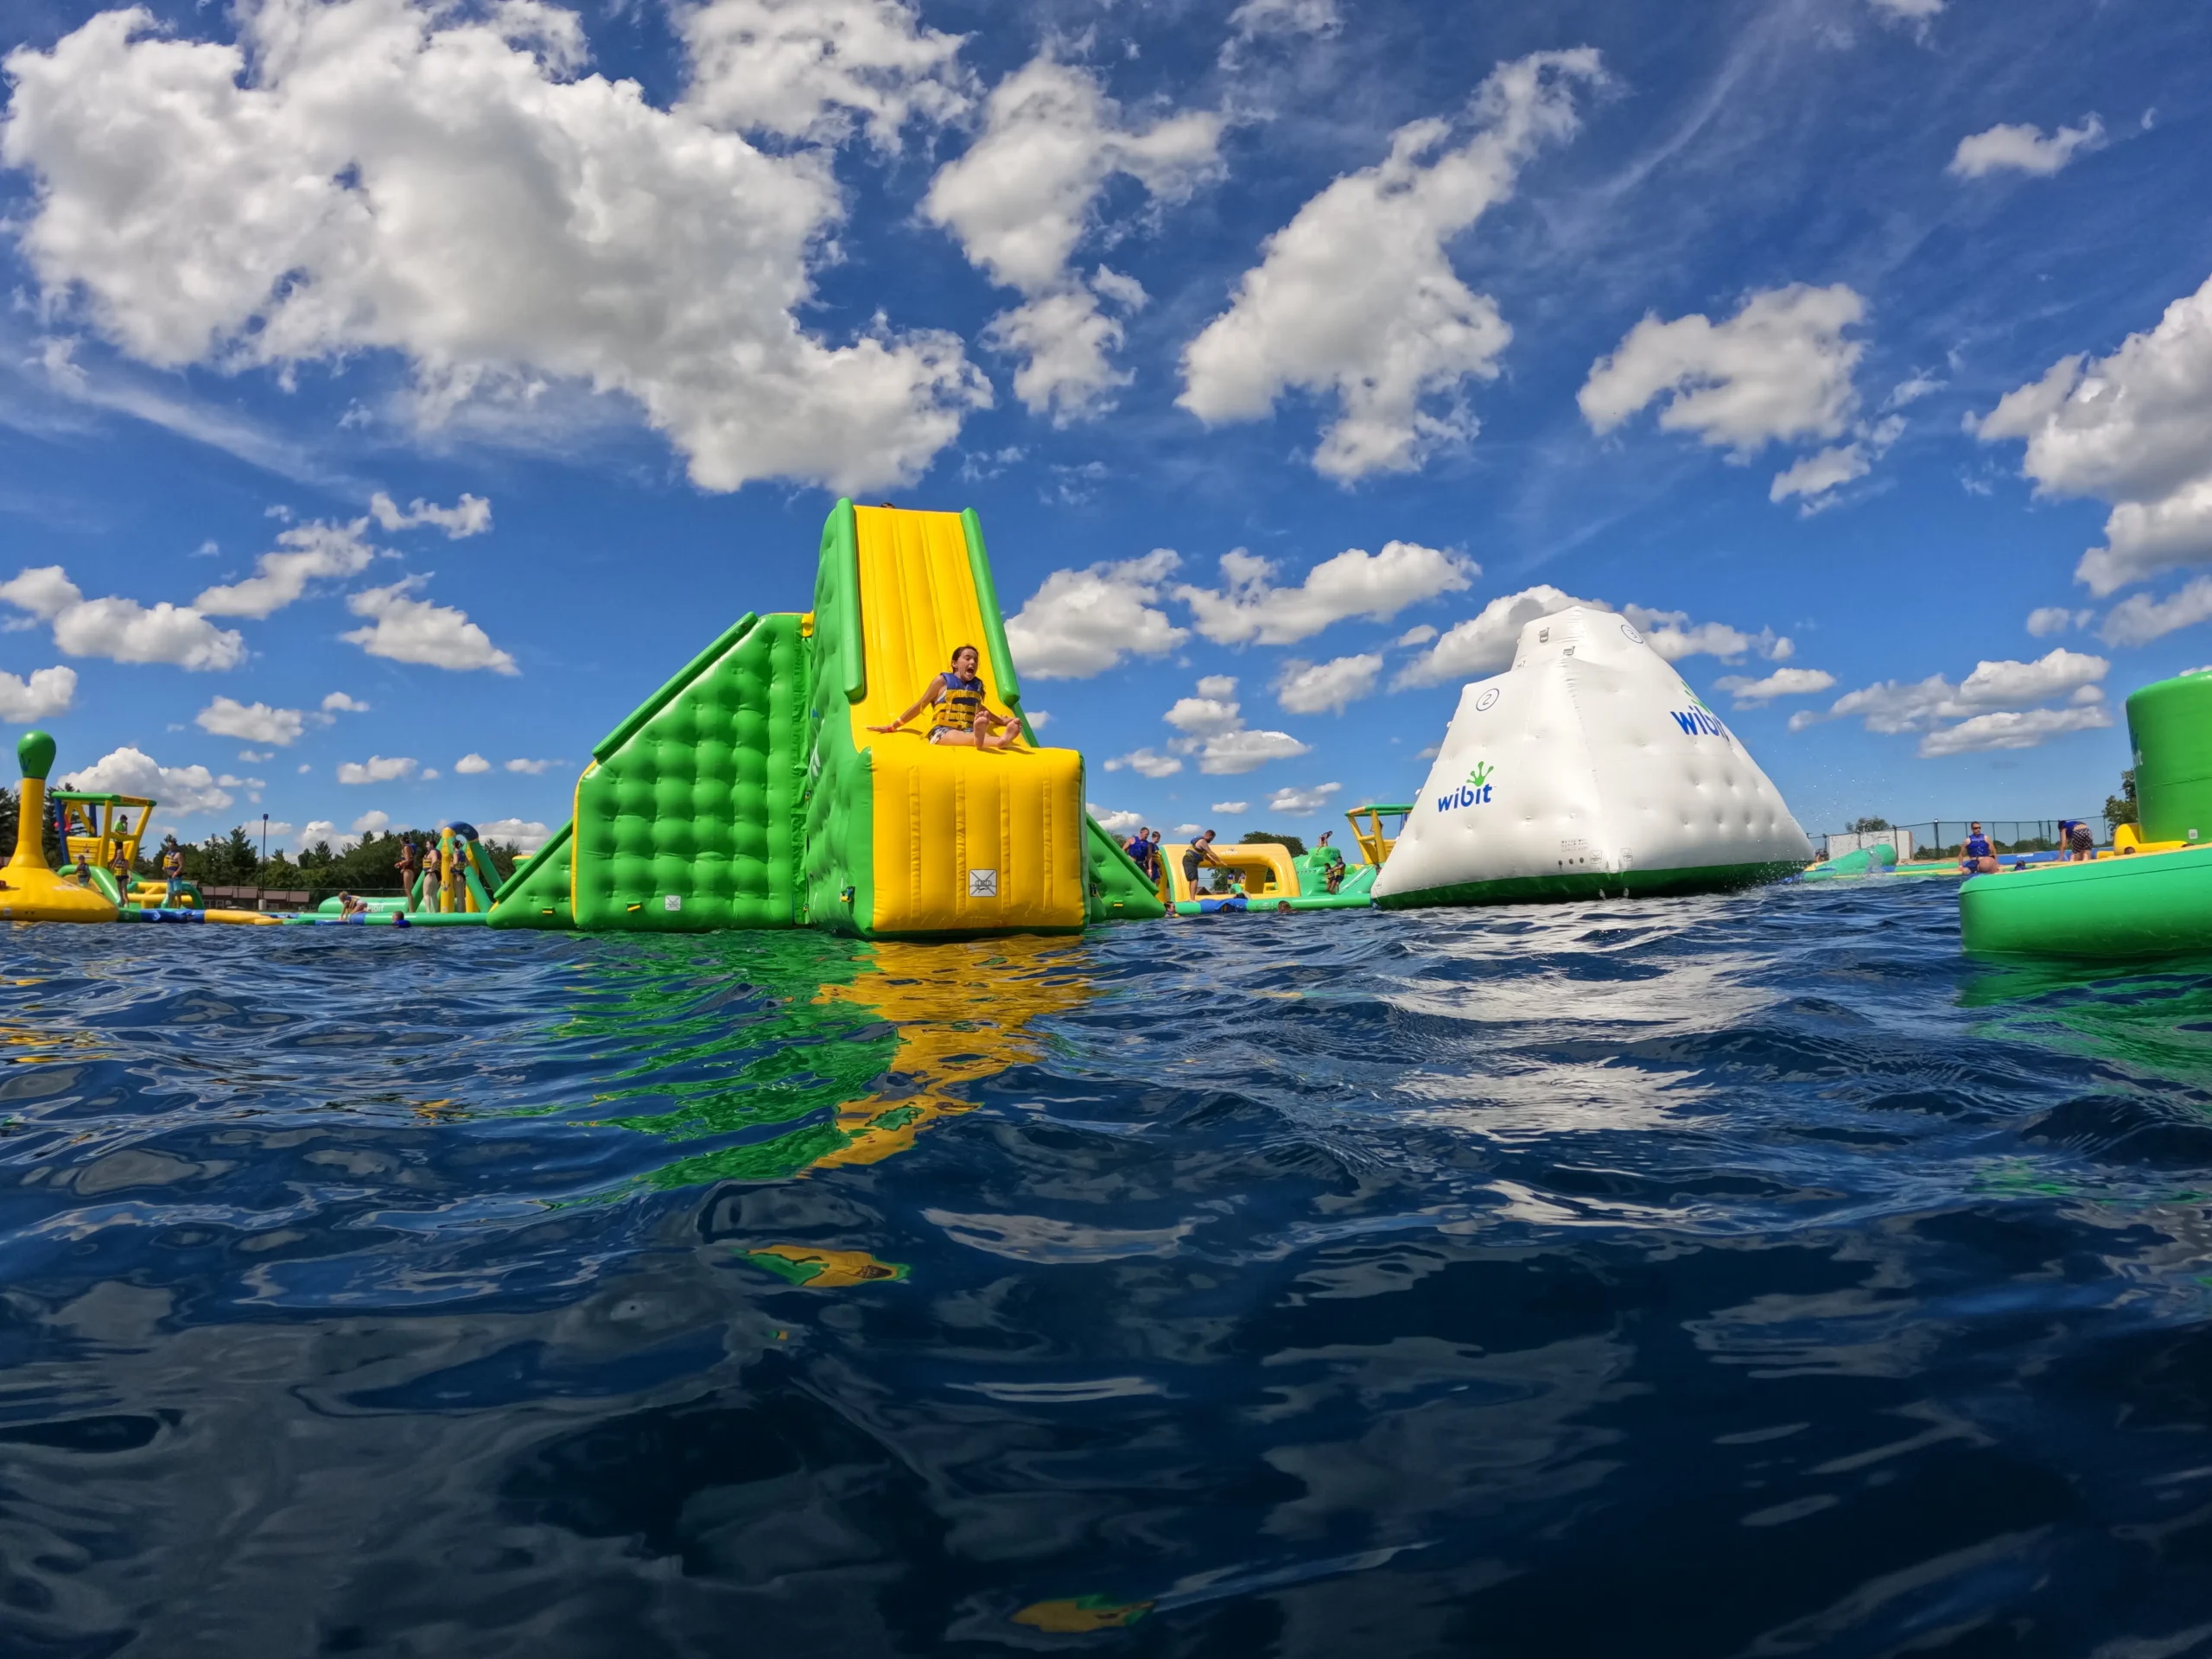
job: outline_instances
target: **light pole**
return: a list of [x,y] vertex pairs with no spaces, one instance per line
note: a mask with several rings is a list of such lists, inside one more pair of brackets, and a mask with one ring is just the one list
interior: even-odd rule
[[267,860],[267,845],[270,816],[265,810],[262,817],[263,824],[261,854],[262,863],[265,866]]

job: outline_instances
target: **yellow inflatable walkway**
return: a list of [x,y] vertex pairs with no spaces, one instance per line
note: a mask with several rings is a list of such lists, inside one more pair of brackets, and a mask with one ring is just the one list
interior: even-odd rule
[[809,919],[880,936],[1080,929],[1085,918],[1087,876],[1082,758],[1074,751],[1039,747],[1023,721],[1023,738],[1004,752],[928,742],[926,714],[906,729],[886,735],[868,728],[898,720],[964,644],[979,648],[989,707],[1020,721],[1020,695],[975,514],[841,506],[826,524],[815,611],[818,671],[814,683],[815,764],[809,791],[808,904]]

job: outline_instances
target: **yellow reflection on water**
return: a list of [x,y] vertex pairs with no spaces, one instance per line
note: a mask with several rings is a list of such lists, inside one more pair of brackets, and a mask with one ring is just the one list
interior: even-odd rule
[[1020,936],[999,940],[931,944],[876,941],[861,973],[849,983],[824,985],[816,1001],[864,1009],[895,1027],[898,1045],[882,1088],[840,1105],[836,1120],[842,1144],[815,1160],[812,1167],[868,1165],[906,1150],[930,1123],[974,1107],[963,1093],[969,1084],[1040,1055],[1042,1038],[1030,1029],[1033,1020],[1075,1007],[1096,993],[1080,970],[1081,950],[1061,939]]

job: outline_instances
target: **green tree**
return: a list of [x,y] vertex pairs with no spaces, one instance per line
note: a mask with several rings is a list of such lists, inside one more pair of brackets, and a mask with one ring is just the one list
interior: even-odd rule
[[1877,833],[1891,830],[1894,827],[1885,818],[1878,817],[1863,817],[1853,821],[1848,828],[1848,833],[1856,834]]
[[2121,773],[2121,795],[2115,797],[2107,797],[2104,804],[2103,815],[2108,823],[2115,827],[2122,823],[2139,824],[2139,808],[2134,770],[2129,769]]
[[1240,844],[1255,844],[1275,843],[1284,846],[1293,858],[1303,857],[1308,849],[1301,837],[1293,835],[1266,831],[1248,831],[1240,837]]

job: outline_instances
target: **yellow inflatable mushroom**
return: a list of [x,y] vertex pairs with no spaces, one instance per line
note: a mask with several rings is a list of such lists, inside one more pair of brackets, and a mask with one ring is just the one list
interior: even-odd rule
[[55,740],[40,730],[27,731],[16,745],[22,776],[19,802],[16,846],[10,861],[0,869],[0,921],[111,922],[118,918],[117,907],[96,890],[64,879],[51,869],[44,850],[43,829],[46,814],[46,781],[55,756]]

